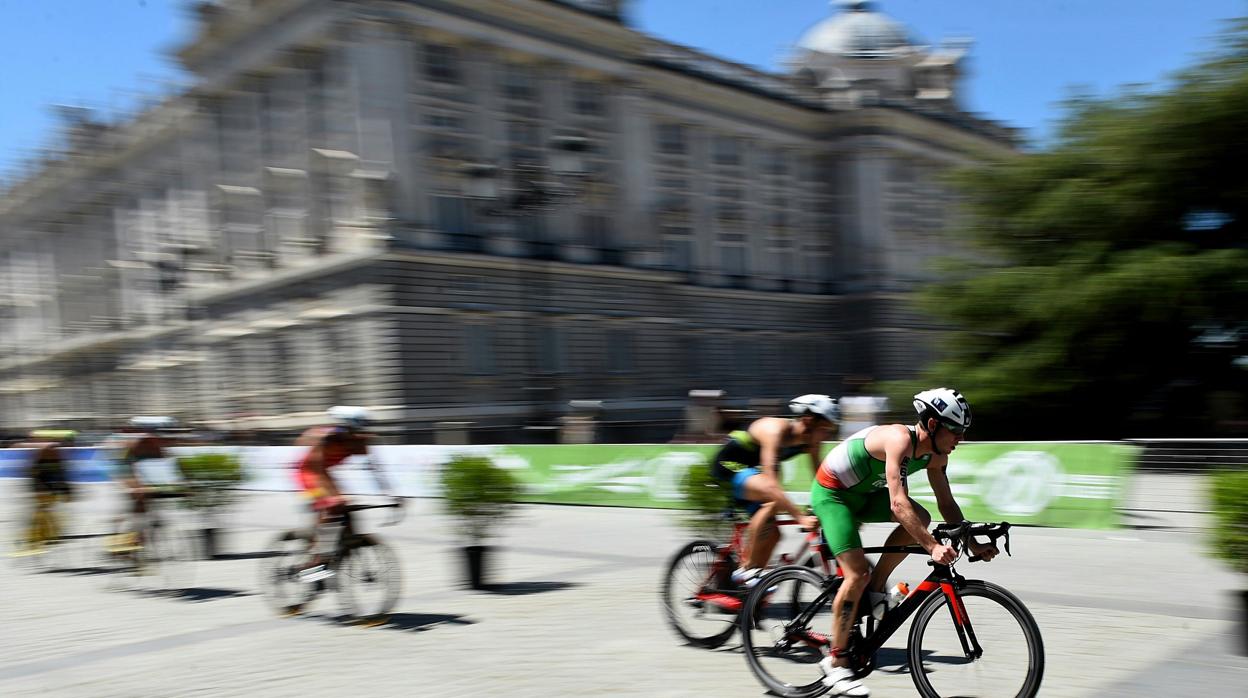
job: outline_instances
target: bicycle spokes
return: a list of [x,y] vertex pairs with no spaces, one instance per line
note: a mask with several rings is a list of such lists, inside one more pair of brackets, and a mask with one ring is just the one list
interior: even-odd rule
[[915,683],[923,696],[1031,696],[1037,690],[1043,670],[1043,649],[1034,620],[1018,600],[997,586],[973,581],[962,588],[933,597],[918,611],[908,650]]

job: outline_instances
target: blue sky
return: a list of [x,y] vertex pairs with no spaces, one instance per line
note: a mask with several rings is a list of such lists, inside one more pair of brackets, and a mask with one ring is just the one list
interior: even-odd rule
[[[932,44],[950,36],[973,38],[966,103],[970,109],[1026,130],[1039,140],[1049,134],[1061,100],[1077,85],[1105,95],[1124,84],[1157,82],[1207,49],[1227,18],[1248,15],[1248,0],[881,0],[876,7],[909,27],[914,36]],[[83,104],[113,114],[135,108],[138,94],[160,92],[162,81],[177,80],[181,73],[163,51],[185,37],[191,25],[182,0],[0,0],[0,173],[45,142],[55,122],[48,105],[59,103]],[[634,0],[630,18],[643,31],[733,60],[773,70],[806,29],[833,13],[828,0]]]

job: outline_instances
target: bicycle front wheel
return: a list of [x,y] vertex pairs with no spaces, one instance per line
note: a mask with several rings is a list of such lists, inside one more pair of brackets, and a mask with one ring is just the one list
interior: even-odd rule
[[911,629],[907,651],[912,678],[920,694],[926,698],[958,697],[1031,698],[1037,694],[1043,676],[1044,651],[1039,629],[1030,613],[1019,599],[998,585],[972,579],[958,590],[958,602],[952,606],[945,594],[933,594],[918,610]]
[[826,654],[833,622],[832,607],[836,581],[829,582],[825,577],[804,566],[787,566],[779,568],[763,577],[747,597],[740,621],[743,638],[743,649],[748,664],[758,680],[771,692],[784,698],[809,698],[829,690],[822,684],[823,672],[818,663]]
[[398,600],[401,588],[400,566],[397,556],[389,546],[370,536],[360,536],[343,554],[337,565],[338,586],[345,613],[360,622],[379,622],[386,618]]
[[165,521],[158,520],[147,528],[140,556],[140,562],[146,569],[147,574],[157,575],[162,590],[169,592],[177,592],[189,588],[193,582],[195,550],[189,532]]
[[737,567],[735,556],[723,553],[716,543],[706,540],[690,542],[672,558],[663,582],[662,601],[667,619],[672,628],[690,645],[706,648],[715,648],[724,644],[734,633],[741,602],[731,581],[731,573]]

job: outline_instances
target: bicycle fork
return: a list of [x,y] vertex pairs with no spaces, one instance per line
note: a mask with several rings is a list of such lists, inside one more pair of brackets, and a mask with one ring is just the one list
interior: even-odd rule
[[946,598],[949,611],[966,659],[974,661],[982,657],[983,651],[977,640],[973,627],[965,606],[954,585],[949,582],[941,582],[940,587]]

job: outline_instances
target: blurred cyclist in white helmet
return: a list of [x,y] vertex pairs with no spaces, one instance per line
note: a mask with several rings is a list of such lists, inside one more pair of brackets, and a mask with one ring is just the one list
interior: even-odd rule
[[744,429],[732,432],[713,460],[711,466],[712,475],[732,491],[733,499],[751,516],[739,570],[733,573],[734,581],[748,589],[758,580],[781,536],[773,518],[779,512],[790,514],[804,529],[816,526],[818,520],[807,514],[787,497],[782,486],[781,462],[802,454],[809,455],[812,466],[820,461],[820,444],[827,439],[840,416],[836,401],[826,395],[808,394],[792,399],[789,404],[790,417],[765,417],[755,420]]

